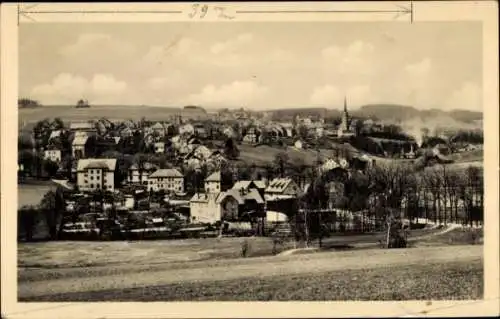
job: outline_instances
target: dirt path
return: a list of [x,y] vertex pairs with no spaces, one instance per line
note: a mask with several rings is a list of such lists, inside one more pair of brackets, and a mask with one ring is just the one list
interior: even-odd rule
[[468,261],[481,259],[483,255],[483,246],[454,246],[448,247],[417,248],[396,250],[383,250],[322,253],[300,256],[276,257],[266,257],[229,261],[216,265],[198,262],[196,267],[171,269],[167,266],[153,270],[142,270],[136,267],[136,272],[125,276],[122,274],[66,278],[29,282],[19,282],[18,287],[18,297],[25,298],[73,292],[92,291],[163,285],[185,282],[216,281],[251,277],[255,278],[271,276],[325,272],[350,269],[361,269],[379,267],[390,265],[403,265],[423,263],[442,263],[454,261]]

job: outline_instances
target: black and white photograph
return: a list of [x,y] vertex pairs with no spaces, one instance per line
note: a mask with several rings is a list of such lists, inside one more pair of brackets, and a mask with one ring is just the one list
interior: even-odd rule
[[[394,2],[394,12],[374,21],[273,20],[254,21],[238,19],[245,11],[226,10],[223,5],[183,3],[182,20],[141,22],[37,22],[43,9],[26,3],[18,18],[18,76],[17,107],[17,135],[10,135],[12,148],[1,153],[17,160],[17,196],[17,228],[13,224],[9,230],[15,232],[17,268],[17,301],[25,303],[87,302],[310,301],[472,301],[485,299],[485,261],[486,167],[484,24],[479,20],[418,21],[418,3]],[[204,23],[204,15],[218,17]],[[498,206],[487,209],[498,215]],[[2,179],[3,196],[7,187]]]

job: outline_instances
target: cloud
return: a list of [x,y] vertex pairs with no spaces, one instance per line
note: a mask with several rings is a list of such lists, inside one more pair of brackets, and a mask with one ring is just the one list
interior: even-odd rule
[[407,72],[410,77],[416,77],[420,78],[428,76],[431,71],[432,67],[432,63],[430,58],[425,58],[421,61],[413,64],[410,64],[405,67],[405,71]]
[[310,98],[310,102],[314,105],[328,105],[337,104],[343,97],[342,93],[337,87],[330,85],[326,85],[324,86],[315,88],[312,93]]
[[133,44],[114,37],[108,34],[100,33],[85,33],[76,38],[74,42],[66,45],[59,48],[58,53],[61,58],[61,63],[64,63],[71,68],[71,72],[88,76],[90,76],[94,73],[116,73],[123,72],[124,65],[130,65],[132,61],[137,59],[137,52],[136,48]]
[[228,106],[244,106],[249,103],[257,101],[266,95],[268,91],[268,88],[260,85],[252,81],[235,81],[229,84],[222,85],[218,87],[214,85],[208,85],[203,88],[200,93],[189,96],[185,101],[186,104],[194,104],[204,106],[219,106],[223,107]]
[[179,87],[185,84],[185,83],[184,79],[178,74],[176,73],[172,73],[167,76],[162,76],[154,77],[148,80],[147,83],[148,88],[149,88],[156,91],[161,91],[165,89]]
[[210,47],[210,52],[213,54],[222,54],[234,52],[238,50],[247,45],[252,43],[254,38],[253,34],[249,33],[241,34],[236,37],[236,38],[221,42],[217,42]]
[[141,59],[143,63],[147,66],[155,65],[155,66],[159,63],[165,62],[173,58],[183,58],[184,60],[192,55],[196,55],[199,50],[199,43],[191,38],[178,37],[169,42],[165,44],[151,46],[145,55]]
[[372,100],[371,89],[369,85],[360,85],[344,87],[339,87],[331,85],[325,85],[320,87],[316,87],[313,91],[310,97],[310,103],[314,105],[321,106],[333,106],[337,107],[342,105],[344,98],[346,98],[349,105],[355,105],[357,106],[368,103]]
[[129,54],[135,52],[134,46],[126,42],[113,38],[110,34],[92,33],[86,33],[79,36],[74,43],[62,47],[59,52],[64,56],[69,57],[84,55],[91,51],[106,52],[106,55],[119,54]]
[[482,102],[482,92],[479,85],[475,83],[471,82],[464,82],[461,87],[453,91],[451,95],[445,103],[445,107],[449,110],[454,109],[464,109],[478,111],[483,111]]
[[375,48],[371,43],[360,41],[359,40],[353,42],[347,46],[343,47],[334,45],[324,48],[321,52],[321,56],[326,67],[328,67],[335,73],[339,73],[343,74],[350,73],[360,73],[362,74],[371,72],[375,66],[373,59]]
[[50,83],[41,84],[33,87],[31,94],[35,97],[39,98],[46,103],[74,103],[81,98],[88,98],[89,100],[108,101],[118,100],[120,95],[127,91],[127,83],[116,79],[111,74],[96,74],[89,80],[83,77],[69,73],[61,73],[55,77]]

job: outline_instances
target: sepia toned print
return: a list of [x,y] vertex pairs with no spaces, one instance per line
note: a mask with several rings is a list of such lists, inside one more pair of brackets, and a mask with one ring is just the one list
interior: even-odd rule
[[[387,21],[247,21],[237,17],[277,13],[265,8],[186,5],[187,9],[157,10],[168,16],[184,15],[180,21],[70,23],[65,21],[38,23],[50,13],[34,6],[19,10],[17,128],[17,301],[22,303],[63,302],[332,301],[426,301],[460,300],[474,302],[485,299],[485,236],[487,224],[485,103],[483,23],[476,21],[449,21],[419,22],[414,3],[385,10],[366,9],[366,13],[388,16]],[[350,10],[339,7],[337,14],[345,17]],[[311,14],[305,9],[294,14]]]

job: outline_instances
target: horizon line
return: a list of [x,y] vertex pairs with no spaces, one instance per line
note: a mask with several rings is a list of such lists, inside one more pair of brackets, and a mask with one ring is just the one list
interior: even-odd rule
[[[213,111],[216,110],[226,109],[231,110],[238,110],[242,109],[246,111],[257,112],[273,112],[285,110],[302,109],[313,109],[336,110],[341,112],[344,108],[340,104],[338,108],[334,108],[325,106],[285,106],[270,108],[266,108],[254,110],[253,108],[239,106],[228,107],[230,106],[204,106],[191,104],[187,104],[183,106],[134,104],[90,104],[89,108],[96,107],[138,107],[161,108],[177,109],[181,110],[187,107],[195,107]],[[449,110],[444,110],[436,107],[430,108],[420,109],[410,105],[391,103],[369,103],[354,107],[348,107],[348,110],[361,110],[361,108],[368,106],[395,106],[399,107],[412,108],[418,111],[439,111],[447,113],[455,111],[461,111],[477,113],[484,113],[484,111],[457,108]],[[39,108],[48,107],[76,107],[76,104],[41,104]]]

